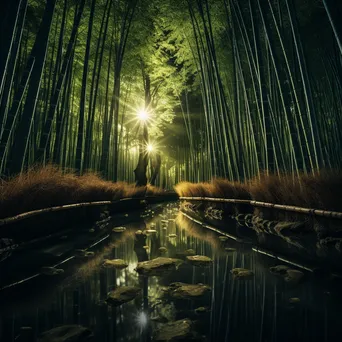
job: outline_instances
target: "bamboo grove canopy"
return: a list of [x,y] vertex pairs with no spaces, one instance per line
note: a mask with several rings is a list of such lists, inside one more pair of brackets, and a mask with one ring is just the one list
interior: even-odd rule
[[133,172],[139,156],[139,144],[142,128],[136,114],[141,107],[147,109],[150,116],[146,123],[149,143],[154,145],[163,160],[158,183],[168,188],[180,180],[201,181],[217,176],[240,180],[257,175],[261,172],[305,172],[341,166],[342,72],[342,4],[337,0],[70,0],[1,0],[0,11],[1,38],[0,45],[0,174],[5,175],[15,174],[34,164],[52,162],[67,168],[76,168],[81,174],[87,170],[100,171],[108,179],[133,181]]

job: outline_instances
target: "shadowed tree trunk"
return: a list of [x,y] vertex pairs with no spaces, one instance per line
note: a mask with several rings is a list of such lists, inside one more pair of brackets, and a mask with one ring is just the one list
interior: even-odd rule
[[159,152],[156,152],[154,163],[153,164],[151,160],[151,163],[153,168],[153,172],[150,180],[150,184],[154,186],[156,185],[156,180],[160,172],[161,164],[161,156]]
[[[147,122],[145,121],[142,123],[143,127],[143,133],[139,139],[139,157],[137,166],[134,172],[135,176],[136,186],[147,186],[147,178],[146,174],[148,163],[148,154],[147,149],[148,141],[148,135]],[[151,100],[151,83],[149,75],[143,72],[143,76],[145,93],[145,110],[148,111],[150,106]]]
[[92,2],[89,19],[88,27],[87,40],[84,61],[83,70],[82,83],[80,103],[80,107],[78,123],[78,131],[76,153],[76,168],[81,174],[82,170],[82,154],[84,142],[84,137],[85,115],[85,106],[86,98],[87,82],[89,62],[90,50],[92,32],[96,0],[92,0]]

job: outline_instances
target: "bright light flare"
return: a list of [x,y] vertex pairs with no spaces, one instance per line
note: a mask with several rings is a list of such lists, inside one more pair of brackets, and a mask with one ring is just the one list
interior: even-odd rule
[[144,109],[142,109],[138,111],[137,115],[139,120],[142,121],[147,121],[149,119],[149,115],[147,111]]
[[152,144],[148,144],[147,147],[147,152],[151,153],[152,152],[154,151],[154,146]]
[[136,315],[135,320],[136,324],[142,329],[146,327],[148,323],[148,318],[145,312],[141,311]]

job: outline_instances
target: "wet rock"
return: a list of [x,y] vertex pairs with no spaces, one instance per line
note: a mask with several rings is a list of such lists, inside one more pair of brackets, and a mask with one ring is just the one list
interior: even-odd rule
[[274,266],[269,268],[270,272],[275,275],[284,276],[286,275],[287,271],[287,270],[291,269],[287,266],[283,265],[277,265],[279,266]]
[[198,255],[195,255],[191,256],[187,256],[186,258],[192,265],[197,266],[210,266],[212,263],[212,259],[206,256]]
[[277,265],[279,266],[270,267],[270,271],[272,274],[281,276],[286,282],[293,283],[297,283],[301,281],[304,276],[304,273],[298,270],[292,269],[291,270],[288,266],[282,265]]
[[209,307],[205,307],[201,306],[203,307],[199,307],[194,310],[197,315],[198,313],[198,315],[207,313],[211,311]]
[[59,275],[64,273],[64,271],[63,269],[59,269],[52,267],[42,267],[41,270],[41,274],[47,275],[50,276]]
[[118,233],[124,232],[126,229],[125,227],[116,227],[112,229],[113,232]]
[[168,224],[168,220],[161,220],[161,223],[164,224]]
[[211,287],[207,285],[201,284],[203,283],[195,284],[188,284],[179,282],[175,282],[175,283],[170,284],[170,286],[165,290],[166,294],[175,299],[194,299],[202,297],[207,293],[211,291]]
[[192,330],[193,324],[191,320],[187,319],[183,319],[162,325],[159,329],[155,331],[153,341],[174,341],[176,340],[187,341],[191,340],[194,336]]
[[143,248],[147,251],[149,251],[150,247],[147,245],[143,246]]
[[124,260],[120,259],[105,259],[103,264],[102,266],[106,268],[124,269],[128,267],[128,265]]
[[162,257],[160,257],[147,261],[139,262],[136,268],[136,270],[139,274],[149,276],[156,276],[164,274],[166,272],[177,270],[180,265],[182,261],[178,259]]
[[166,247],[161,247],[159,249],[158,247],[158,251],[161,253],[159,254],[166,254],[168,250],[167,249]]
[[94,233],[96,231],[94,230],[96,229],[93,228],[89,229],[90,234],[91,233]]
[[228,240],[228,237],[224,236],[219,236],[219,238],[218,236],[219,240],[223,242]]
[[304,273],[300,271],[292,269],[288,269],[290,270],[287,270],[285,277],[284,275],[284,279],[286,282],[293,283],[297,283],[301,281],[304,276]]
[[294,297],[289,299],[289,303],[293,304],[298,303],[300,302],[300,298]]
[[121,286],[110,292],[106,300],[106,302],[110,305],[115,306],[119,306],[134,299],[135,298],[140,294],[141,290],[141,289],[137,287],[127,286]]
[[66,326],[61,326],[42,333],[38,339],[38,342],[77,342],[90,341],[93,335],[90,329],[77,325],[64,325]]
[[231,270],[231,272],[233,275],[233,276],[235,279],[250,278],[254,276],[254,273],[250,270],[243,268],[235,268]]
[[167,227],[165,226],[162,227],[163,230],[167,230]]

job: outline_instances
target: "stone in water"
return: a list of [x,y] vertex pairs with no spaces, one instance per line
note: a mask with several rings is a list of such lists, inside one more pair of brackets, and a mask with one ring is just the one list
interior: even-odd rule
[[121,286],[110,292],[106,300],[106,302],[110,305],[115,306],[119,306],[134,299],[136,297],[141,293],[141,289],[137,287],[129,286]]
[[124,269],[127,267],[128,267],[128,265],[124,260],[120,259],[105,259],[103,265],[103,267],[107,268]]

